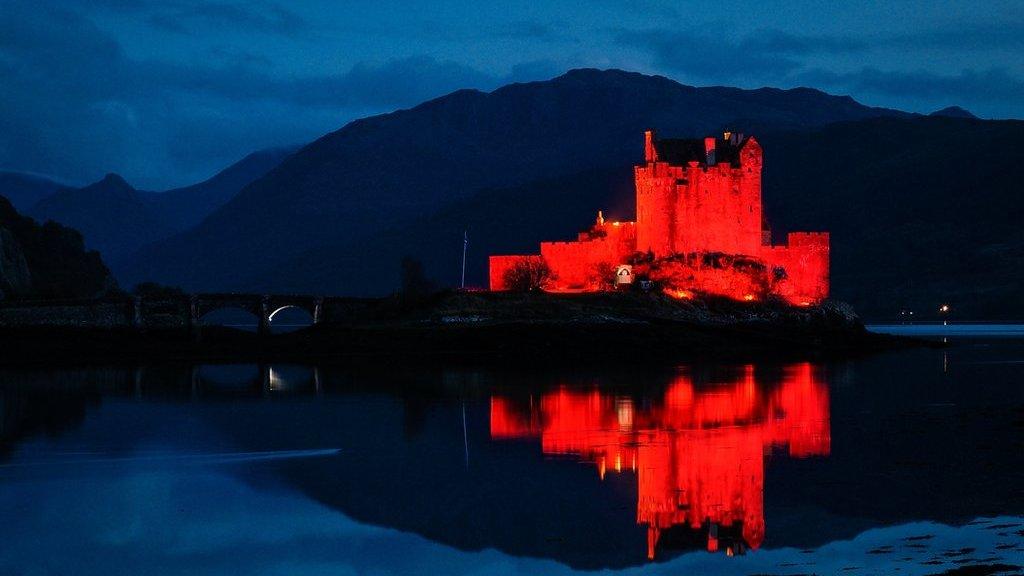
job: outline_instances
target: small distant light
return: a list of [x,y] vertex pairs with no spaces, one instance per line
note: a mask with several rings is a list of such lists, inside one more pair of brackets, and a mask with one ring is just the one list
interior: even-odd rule
[[743,299],[746,301],[753,301],[755,298],[753,294],[748,294],[743,297]]
[[939,311],[941,313],[945,313],[949,312],[950,308],[949,305],[943,304],[944,305],[940,306]]

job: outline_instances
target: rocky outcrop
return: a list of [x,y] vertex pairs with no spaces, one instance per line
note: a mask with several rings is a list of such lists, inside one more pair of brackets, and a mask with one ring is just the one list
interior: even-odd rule
[[31,292],[31,276],[23,253],[12,232],[4,228],[0,228],[0,299],[13,295]]
[[116,288],[116,283],[97,252],[86,251],[81,235],[76,230],[51,222],[41,225],[29,218],[19,215],[7,199],[0,195],[0,299],[48,298],[90,298],[102,295]]

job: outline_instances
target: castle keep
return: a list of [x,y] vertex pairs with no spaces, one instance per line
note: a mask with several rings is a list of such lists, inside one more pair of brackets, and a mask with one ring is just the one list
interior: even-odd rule
[[592,291],[613,287],[617,271],[652,281],[665,292],[679,298],[689,298],[696,294],[720,295],[746,301],[778,296],[795,305],[811,305],[829,296],[829,237],[827,232],[789,232],[785,244],[773,245],[771,233],[763,217],[761,192],[762,148],[754,137],[728,132],[719,138],[689,139],[657,139],[651,130],[645,133],[645,163],[635,167],[636,222],[606,222],[599,211],[594,226],[569,242],[541,242],[539,255],[491,256],[489,277],[491,290],[510,290],[517,268],[545,264],[551,272],[542,288],[553,292]]

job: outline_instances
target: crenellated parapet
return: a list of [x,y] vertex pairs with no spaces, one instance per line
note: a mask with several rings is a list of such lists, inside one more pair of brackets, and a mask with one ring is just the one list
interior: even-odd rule
[[[747,300],[778,295],[795,304],[815,303],[828,296],[829,236],[824,232],[797,232],[789,234],[785,244],[773,246],[762,208],[763,149],[754,137],[732,132],[701,139],[657,139],[653,131],[644,132],[644,164],[634,167],[637,221],[606,223],[600,213],[594,227],[578,234],[575,242],[541,242],[539,257],[549,266],[554,278],[549,289],[556,291],[602,290],[601,270],[629,263],[639,255],[651,264],[648,271],[673,284],[673,293],[688,293],[695,290]],[[491,289],[505,289],[500,269],[516,257],[492,258]],[[701,258],[679,258],[683,256],[715,256],[707,266]],[[727,260],[733,265],[727,270],[718,264]],[[725,260],[715,255],[730,255]]]

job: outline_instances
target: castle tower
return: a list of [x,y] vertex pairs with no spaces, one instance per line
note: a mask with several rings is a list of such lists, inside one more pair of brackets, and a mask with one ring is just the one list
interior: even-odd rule
[[511,268],[536,259],[547,263],[554,277],[544,288],[551,291],[590,291],[608,289],[608,270],[632,261],[631,256],[638,252],[652,255],[656,260],[679,255],[688,256],[650,265],[651,280],[664,283],[669,294],[715,294],[749,302],[772,294],[799,306],[811,305],[829,297],[829,237],[827,233],[789,233],[785,243],[774,245],[762,208],[762,180],[763,150],[755,138],[727,131],[722,136],[693,139],[657,139],[653,131],[644,132],[644,164],[635,166],[636,222],[606,221],[599,210],[593,226],[577,235],[576,240],[541,242],[540,254],[490,257],[490,282],[493,290],[507,289],[503,279]]
[[635,167],[637,203],[637,250],[643,252],[652,251],[657,258],[677,253],[719,252],[757,256],[763,243],[761,191],[762,149],[754,138],[728,132],[721,138],[657,140],[652,131],[645,132],[645,165]]
[[635,167],[636,199],[636,249],[640,252],[650,252],[659,257],[674,253],[675,222],[674,209],[676,194],[675,188],[676,183],[682,176],[681,169],[661,160],[653,131],[645,131],[645,157],[646,165]]

